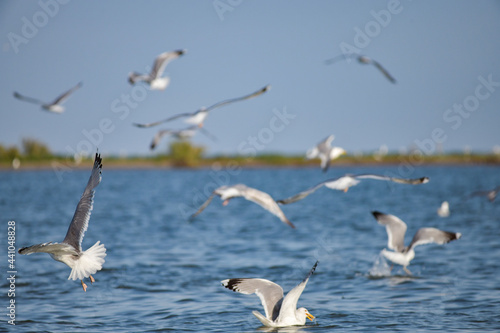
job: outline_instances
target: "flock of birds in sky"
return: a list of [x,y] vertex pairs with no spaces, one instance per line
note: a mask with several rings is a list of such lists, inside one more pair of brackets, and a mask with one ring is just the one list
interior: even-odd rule
[[[102,269],[106,255],[106,248],[98,241],[87,250],[82,251],[82,241],[89,222],[95,190],[101,180],[102,161],[100,155],[96,153],[91,175],[77,207],[65,237],[61,243],[48,242],[21,248],[18,252],[24,255],[41,252],[50,254],[52,258],[65,264],[72,269],[68,279],[80,280],[84,291],[88,288],[83,279],[89,278],[91,283],[95,282],[93,274]],[[259,205],[274,215],[291,228],[296,227],[285,215],[280,206],[296,203],[317,191],[322,187],[347,192],[350,187],[358,185],[363,180],[374,180],[391,182],[408,185],[418,185],[430,182],[428,177],[410,179],[371,174],[347,174],[340,177],[326,180],[287,198],[276,200],[266,193],[243,184],[227,185],[217,188],[189,219],[194,220],[211,202],[218,195],[226,206],[232,198],[242,197]],[[260,299],[265,311],[265,316],[256,311],[252,312],[265,326],[278,327],[297,325],[304,325],[307,319],[313,320],[314,316],[304,308],[297,309],[298,300],[318,264],[316,262],[303,281],[284,296],[282,288],[274,282],[259,278],[246,278],[226,279],[221,282],[224,287],[243,294],[256,294]],[[460,238],[462,233],[444,231],[429,227],[419,229],[408,246],[403,245],[407,224],[395,216],[375,211],[371,213],[379,224],[385,226],[388,237],[387,249],[382,250],[382,255],[390,261],[403,267],[406,273],[412,275],[407,267],[415,255],[415,246],[431,243],[444,244]],[[207,108],[202,108],[194,112],[174,115],[152,123],[134,125],[143,129],[183,118],[190,127],[174,130],[162,130],[157,133],[151,145],[152,149],[157,146],[161,138],[167,134],[180,138],[191,138],[197,131],[203,129],[203,124],[210,111],[229,104],[250,99],[262,95],[270,89],[268,85],[256,91],[241,97],[221,101]],[[163,90],[168,86],[170,79],[162,76],[166,66],[169,62],[185,54],[185,50],[161,53],[156,59],[149,74],[129,73],[129,83],[135,84],[141,81],[149,85],[151,90]],[[331,146],[334,136],[330,135],[306,153],[308,159],[318,158],[321,162],[321,169],[326,173],[331,161],[346,153],[344,149]],[[49,103],[25,96],[15,92],[14,96],[21,100],[41,105],[42,109],[61,114],[64,110],[62,104],[73,92],[81,87],[80,83]],[[374,65],[390,82],[395,83],[395,79],[377,62],[365,56],[352,56],[361,63]],[[500,190],[500,186],[492,190],[474,192],[470,196],[485,196],[493,202]],[[444,217],[450,214],[448,202],[443,202],[437,213]],[[343,55],[326,61],[332,63],[348,57]]]

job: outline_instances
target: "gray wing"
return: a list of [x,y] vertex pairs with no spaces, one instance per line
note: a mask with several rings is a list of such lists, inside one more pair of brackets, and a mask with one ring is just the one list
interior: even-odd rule
[[28,255],[34,253],[38,253],[61,254],[66,254],[79,255],[75,248],[70,245],[62,243],[57,243],[47,242],[43,243],[34,245],[28,247],[24,247],[18,250],[18,253],[22,255]]
[[251,94],[236,98],[225,100],[217,103],[211,106],[206,109],[208,111],[228,104],[256,97],[264,93],[270,89],[270,85],[268,85],[263,88],[255,92],[251,93]]
[[161,54],[156,58],[152,69],[150,75],[151,78],[156,78],[160,77],[163,73],[167,64],[171,61],[179,57],[185,53],[185,50],[175,50],[177,51],[165,52]]
[[166,129],[168,130],[161,130],[156,133],[150,145],[150,149],[153,150],[154,150],[161,140],[165,135],[174,133],[174,131],[170,130]]
[[81,243],[88,226],[88,224],[93,206],[94,190],[101,180],[102,161],[99,153],[96,153],[93,168],[87,185],[78,204],[69,228],[63,242],[72,246],[79,252],[81,252]]
[[390,181],[403,184],[407,184],[414,185],[423,184],[429,182],[429,178],[428,177],[424,177],[413,179],[409,179],[401,178],[386,176],[371,174],[362,174],[358,175],[352,175],[352,177],[359,179],[370,179],[381,180]]
[[320,153],[323,153],[329,155],[329,151],[331,150],[331,143],[334,139],[335,138],[334,135],[331,135],[329,136],[319,143],[318,143],[317,147]]
[[290,290],[283,300],[280,312],[280,316],[287,317],[294,317],[297,307],[298,300],[303,292],[310,277],[314,272],[318,264],[318,260],[314,265],[307,275],[305,279],[294,288]]
[[237,278],[235,279],[228,279],[221,281],[222,285],[226,288],[243,294],[251,294],[255,293],[260,299],[265,311],[266,318],[274,321],[277,317],[279,313],[283,296],[283,289],[277,284],[269,280],[253,278]]
[[396,81],[382,65],[376,61],[372,60],[373,65],[378,69],[380,70],[380,71],[390,82],[395,83],[396,83]]
[[281,221],[293,228],[295,227],[288,219],[278,205],[274,199],[268,194],[259,190],[247,187],[241,191],[244,198],[255,203],[259,205],[270,212],[276,216],[280,218]]
[[14,97],[18,99],[32,103],[40,105],[44,105],[46,103],[42,101],[37,99],[25,96],[22,95],[17,92],[14,92]]
[[338,62],[342,60],[346,60],[348,58],[352,58],[352,54],[351,56],[346,54],[341,54],[339,55],[334,57],[326,60],[325,63],[327,65],[329,65]]
[[193,116],[202,111],[202,109],[194,112],[189,113],[185,113],[177,114],[168,118],[158,121],[150,123],[142,124],[136,123],[132,124],[137,127],[144,128],[146,128],[156,126],[165,122],[167,122],[183,117],[188,117]]
[[210,204],[213,199],[215,195],[215,193],[212,193],[208,198],[199,208],[196,212],[189,217],[189,221],[195,220],[193,219],[198,215]]
[[388,236],[388,248],[400,252],[404,251],[404,239],[405,233],[407,229],[407,225],[403,221],[397,217],[393,215],[388,214],[384,214],[377,211],[373,211],[372,213],[378,223],[385,226]]
[[78,84],[69,90],[62,94],[58,97],[51,103],[52,105],[61,104],[68,98],[70,94],[71,94],[82,86],[82,82],[79,82]]
[[284,205],[296,202],[303,199],[309,195],[313,193],[320,188],[325,185],[328,181],[325,181],[314,186],[291,197],[285,199],[277,200],[276,202]]
[[215,142],[217,141],[217,137],[207,130],[206,129],[205,127],[199,127],[199,131],[210,139]]
[[409,246],[410,250],[411,249],[419,245],[428,244],[430,243],[445,244],[453,240],[457,240],[461,237],[461,233],[456,233],[452,232],[444,231],[434,228],[422,228],[418,230]]

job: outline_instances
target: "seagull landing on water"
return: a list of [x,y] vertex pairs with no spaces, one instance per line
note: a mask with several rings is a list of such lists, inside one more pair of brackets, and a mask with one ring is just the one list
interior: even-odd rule
[[319,158],[321,162],[321,169],[325,172],[329,169],[330,161],[336,159],[347,152],[344,149],[339,147],[332,147],[331,143],[334,139],[334,135],[330,135],[322,141],[312,148],[306,152],[306,158],[309,159]]
[[427,177],[423,177],[415,179],[408,179],[386,176],[371,174],[366,174],[354,175],[348,174],[338,178],[332,179],[327,180],[316,185],[306,190],[286,199],[278,200],[277,203],[282,204],[288,204],[293,203],[302,199],[313,193],[320,188],[324,186],[331,189],[337,190],[341,190],[347,192],[349,188],[356,185],[363,179],[372,179],[386,181],[391,181],[397,183],[415,185],[427,183],[430,179]]
[[352,58],[356,59],[359,63],[364,64],[371,64],[375,66],[390,82],[395,83],[397,82],[382,65],[376,61],[366,56],[357,54],[342,54],[340,55],[325,61],[326,65],[332,64],[341,60],[344,60]]
[[394,263],[401,265],[407,274],[411,275],[411,272],[407,268],[411,261],[415,256],[414,248],[419,245],[432,243],[441,244],[445,244],[451,241],[456,240],[461,238],[461,233],[450,232],[428,227],[419,229],[413,238],[409,246],[405,247],[404,244],[404,238],[407,226],[403,221],[394,215],[384,214],[374,210],[372,213],[378,223],[385,226],[388,236],[388,248],[395,251],[382,250],[382,253],[386,258]]
[[285,297],[281,286],[269,280],[257,278],[242,278],[228,279],[221,281],[222,285],[226,288],[244,294],[256,294],[260,299],[265,311],[265,316],[256,310],[252,312],[266,327],[282,327],[300,325],[305,325],[306,318],[313,321],[315,317],[309,313],[307,309],[303,307],[297,309],[297,303],[310,277],[316,269],[318,262],[316,262],[304,280],[291,290],[288,293]]
[[168,85],[171,80],[167,77],[162,77],[165,68],[169,62],[181,56],[186,53],[186,50],[175,50],[177,51],[165,52],[157,56],[154,62],[153,67],[149,74],[142,74],[135,72],[130,73],[128,79],[129,83],[133,85],[139,81],[143,81],[149,84],[151,90],[164,90]]
[[259,205],[281,219],[279,220],[293,228],[296,227],[289,221],[273,198],[268,194],[253,188],[248,187],[242,183],[230,186],[222,186],[214,190],[210,196],[190,218],[191,221],[207,207],[216,195],[220,196],[224,206],[228,204],[230,199],[237,197],[242,197]]
[[270,84],[261,89],[248,95],[236,98],[225,100],[217,103],[207,108],[202,108],[194,112],[190,113],[184,113],[178,114],[168,118],[156,122],[144,124],[133,123],[138,127],[145,128],[155,126],[160,124],[166,122],[181,118],[186,118],[185,122],[189,124],[201,127],[203,126],[203,123],[208,115],[208,112],[214,109],[236,102],[246,100],[251,98],[256,97],[266,92],[270,89]]
[[12,95],[18,99],[28,102],[40,105],[44,110],[55,113],[60,113],[64,112],[64,108],[62,104],[69,96],[71,94],[76,90],[82,86],[82,82],[79,82],[76,86],[65,92],[58,97],[51,103],[46,103],[40,100],[33,98],[24,96],[16,92]]
[[94,190],[101,180],[101,172],[102,166],[100,154],[96,154],[91,176],[78,204],[64,240],[60,243],[49,242],[30,246],[19,249],[18,253],[24,255],[40,252],[50,254],[54,260],[62,262],[67,265],[72,269],[68,279],[74,280],[79,279],[85,292],[88,286],[82,281],[89,276],[91,283],[96,282],[92,275],[101,270],[106,254],[106,248],[98,241],[90,248],[83,252],[81,245],[85,232],[87,229],[93,205]]

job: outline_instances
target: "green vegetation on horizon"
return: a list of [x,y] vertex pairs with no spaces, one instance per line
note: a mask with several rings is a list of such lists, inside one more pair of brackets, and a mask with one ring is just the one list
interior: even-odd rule
[[[319,166],[319,160],[308,160],[302,155],[286,155],[275,153],[252,156],[232,155],[220,155],[209,157],[204,157],[205,147],[195,145],[185,140],[171,142],[166,153],[148,157],[142,156],[123,157],[111,156],[106,156],[106,165],[113,167],[186,167],[190,168],[203,167],[210,167],[215,163],[248,167],[269,166],[288,166],[292,167],[313,166]],[[360,155],[345,155],[333,161],[331,165],[374,164],[408,164],[416,166],[423,164],[500,164],[500,155],[490,154],[469,154],[457,153],[426,155],[419,153],[412,154],[388,154],[384,156],[376,156],[372,154]],[[13,159],[18,159],[23,167],[42,168],[50,167],[55,162],[68,166],[75,166],[74,156],[54,155],[46,145],[33,139],[22,139],[21,149],[15,146],[6,147],[0,144],[0,168],[11,168]],[[92,162],[93,155],[82,159],[82,166]]]

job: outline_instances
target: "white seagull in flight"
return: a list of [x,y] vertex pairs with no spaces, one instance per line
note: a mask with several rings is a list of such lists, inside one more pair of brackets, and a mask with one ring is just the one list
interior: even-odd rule
[[171,80],[167,77],[162,77],[165,68],[169,62],[181,56],[186,53],[186,50],[175,50],[177,51],[165,52],[157,56],[154,62],[153,68],[149,74],[142,74],[135,72],[130,73],[128,80],[130,84],[134,84],[139,81],[143,81],[149,84],[151,90],[164,90],[168,85]]
[[302,199],[313,193],[320,188],[324,186],[331,189],[337,190],[341,190],[345,192],[351,187],[356,185],[363,179],[370,179],[386,181],[391,181],[397,183],[415,185],[427,183],[430,179],[427,177],[423,177],[415,179],[408,179],[386,176],[371,174],[366,174],[354,175],[348,174],[338,178],[332,179],[327,180],[316,185],[293,196],[286,199],[278,200],[277,203],[282,204],[288,204],[293,203]]
[[64,240],[60,243],[47,242],[19,249],[18,253],[24,255],[40,252],[45,253],[49,253],[54,260],[62,262],[68,265],[72,270],[67,280],[73,280],[80,279],[84,292],[88,288],[83,279],[89,277],[92,284],[95,281],[92,275],[101,270],[106,254],[106,247],[98,241],[90,248],[83,252],[81,246],[84,234],[87,229],[93,205],[93,200],[95,188],[101,181],[101,173],[102,165],[100,155],[96,153],[95,159],[91,175],[87,185],[78,204]]
[[186,140],[191,138],[195,135],[198,130],[205,135],[211,139],[215,141],[217,139],[213,135],[204,128],[194,125],[186,128],[177,130],[171,129],[166,129],[158,131],[155,135],[150,145],[150,150],[154,150],[165,135],[170,135],[180,140]]
[[217,103],[207,108],[202,108],[194,112],[190,113],[184,113],[178,114],[168,118],[156,122],[145,124],[140,124],[134,123],[135,126],[143,128],[155,126],[165,122],[168,122],[180,118],[187,118],[185,121],[186,123],[197,126],[202,127],[205,120],[208,115],[208,112],[214,109],[236,102],[256,97],[264,93],[270,89],[270,85],[268,85],[263,88],[259,90],[248,95],[236,98],[225,100]]
[[228,204],[230,199],[237,197],[242,197],[259,205],[276,216],[279,217],[282,222],[295,229],[295,226],[289,221],[273,198],[268,194],[259,190],[247,186],[243,184],[237,184],[230,186],[222,186],[214,190],[207,200],[205,201],[195,213],[191,215],[190,220],[192,220],[207,207],[216,195],[220,196],[224,206]]
[[395,83],[396,83],[396,81],[382,65],[376,61],[375,60],[363,55],[355,54],[342,54],[340,55],[325,61],[326,65],[332,64],[341,60],[345,60],[349,58],[355,58],[359,63],[364,64],[371,64],[375,66],[390,82]]
[[336,159],[347,152],[344,149],[339,147],[332,147],[331,142],[335,139],[334,135],[330,135],[314,147],[307,151],[306,154],[307,159],[320,158],[322,171],[325,172],[329,169],[330,161]]
[[47,103],[40,100],[34,98],[28,97],[22,95],[17,92],[14,92],[14,97],[21,100],[32,103],[40,105],[44,110],[55,113],[60,113],[64,112],[64,108],[62,104],[69,96],[71,94],[76,90],[82,86],[82,82],[79,82],[76,86],[65,92],[58,97],[51,103]]
[[414,248],[419,245],[432,243],[441,244],[445,244],[453,240],[460,239],[461,233],[450,232],[428,227],[419,229],[413,238],[409,246],[404,247],[404,238],[407,226],[402,220],[395,216],[374,211],[372,213],[378,223],[385,226],[388,236],[388,248],[395,251],[382,250],[382,253],[387,259],[395,263],[403,266],[403,268],[407,274],[411,275],[411,272],[407,268],[411,261],[415,256]]
[[221,281],[222,285],[226,288],[244,294],[256,294],[260,299],[265,311],[265,316],[257,311],[251,311],[266,327],[282,327],[299,325],[304,326],[307,318],[313,321],[315,317],[305,308],[303,307],[297,309],[297,303],[310,277],[316,269],[318,262],[316,262],[304,280],[291,290],[288,293],[285,297],[281,286],[269,280],[257,278],[238,278],[228,279]]

